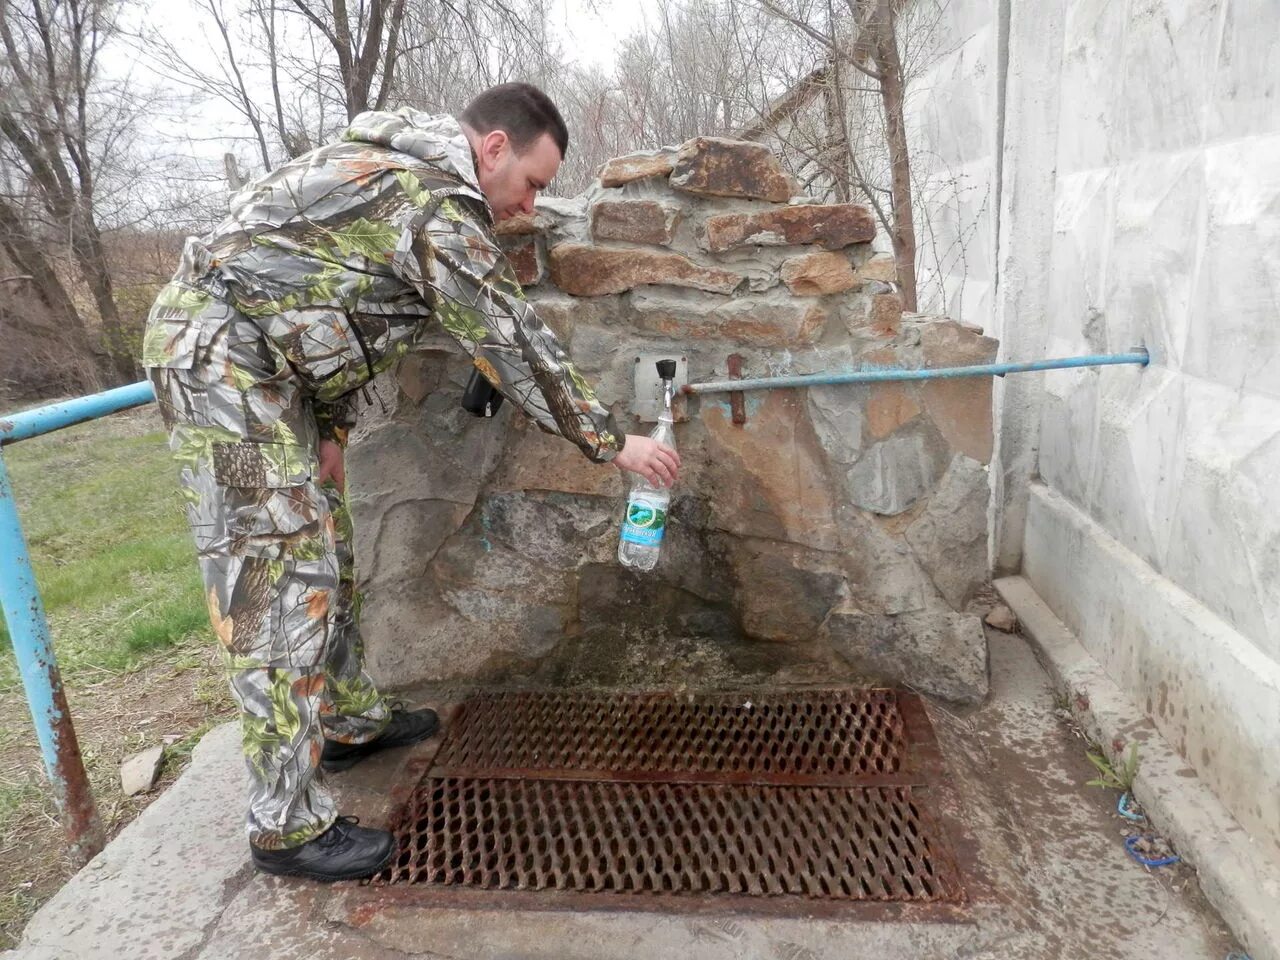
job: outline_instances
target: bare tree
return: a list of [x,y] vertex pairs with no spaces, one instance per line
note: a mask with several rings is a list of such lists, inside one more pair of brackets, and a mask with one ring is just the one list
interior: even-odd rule
[[[899,285],[906,310],[917,309],[915,233],[911,163],[905,116],[907,78],[900,49],[899,11],[905,0],[846,0],[841,9],[830,0],[756,0],[762,10],[812,45],[822,66],[793,89],[769,113],[769,119],[748,129],[757,135],[779,130],[784,119],[792,125],[781,135],[788,145],[797,146],[816,169],[827,176],[837,199],[848,199],[851,185],[870,204],[892,242]],[[868,150],[854,133],[848,94],[873,94],[879,100],[884,142]],[[814,100],[815,86],[822,89],[822,111],[817,133],[802,121],[802,109]],[[875,170],[878,153],[887,158],[887,178]]]
[[307,19],[328,43],[336,56],[348,121],[363,111],[385,107],[393,86],[397,60],[401,52],[399,42],[404,20],[405,0],[361,0],[353,14],[345,0],[290,0],[290,6]]
[[[27,387],[50,388],[58,392],[96,389],[99,385],[97,366],[99,352],[62,281],[57,267],[29,233],[23,212],[6,199],[0,197],[0,250],[9,268],[21,273],[0,278],[0,333],[10,346],[5,352],[8,357],[0,376],[13,381],[23,381]],[[25,356],[18,353],[15,345],[26,340]]]
[[[153,68],[172,80],[185,86],[189,94],[216,98],[229,106],[250,126],[264,169],[269,172],[273,166],[266,128],[261,109],[251,93],[241,62],[242,43],[234,31],[223,0],[198,0],[197,8],[208,15],[217,32],[221,48],[212,69],[192,61],[181,44],[176,43],[163,28],[148,30],[140,39]],[[277,133],[284,127],[281,120],[277,125]],[[275,61],[271,60],[273,77],[275,73]]]
[[916,246],[910,157],[907,140],[905,113],[906,79],[899,50],[897,7],[901,0],[848,0],[855,16],[860,40],[855,50],[854,67],[878,83],[883,106],[890,166],[892,214],[891,233],[898,280],[902,293],[904,310],[917,310]]
[[[7,185],[9,210],[25,213],[19,224],[27,243],[41,249],[52,242],[65,246],[93,300],[116,378],[127,379],[134,377],[133,338],[118,311],[99,224],[104,169],[124,150],[139,104],[102,80],[99,70],[99,56],[114,34],[118,4],[112,0],[0,0],[0,40],[6,55],[0,67],[0,157],[18,173]],[[16,238],[18,226],[10,223],[10,235]],[[61,299],[50,286],[50,298]]]

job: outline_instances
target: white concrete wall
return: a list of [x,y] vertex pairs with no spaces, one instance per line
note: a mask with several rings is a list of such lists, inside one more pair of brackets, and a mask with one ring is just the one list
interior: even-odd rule
[[998,0],[920,0],[901,20],[902,29],[919,37],[907,50],[909,138],[917,216],[919,310],[943,315],[991,329],[995,268],[994,230],[997,196],[998,49],[996,32]]
[[[1058,372],[997,386],[997,458],[993,558],[1004,571],[1021,566],[1037,590],[1155,722],[1255,838],[1280,853],[1280,67],[1280,4],[1273,0],[1046,0],[1008,5],[1006,27],[984,32],[1008,44],[1002,139],[996,282],[988,330],[1011,358],[1120,350],[1142,343],[1153,354],[1151,367]],[[953,0],[952,7],[1000,22],[990,0]],[[920,122],[948,150],[965,137]],[[974,91],[962,116],[990,101]]]

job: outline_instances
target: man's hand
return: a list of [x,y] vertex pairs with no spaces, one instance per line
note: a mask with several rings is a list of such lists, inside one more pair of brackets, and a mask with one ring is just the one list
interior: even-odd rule
[[322,487],[327,480],[333,479],[340,493],[345,493],[345,473],[343,448],[337,443],[331,440],[320,440],[318,448],[319,470],[318,482]]
[[670,447],[644,435],[627,435],[623,450],[616,455],[612,462],[620,468],[643,475],[652,485],[670,487],[675,483],[681,462],[678,453]]

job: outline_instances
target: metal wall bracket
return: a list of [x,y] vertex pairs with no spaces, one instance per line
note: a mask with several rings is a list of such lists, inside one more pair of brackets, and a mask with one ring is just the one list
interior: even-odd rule
[[[745,397],[743,391],[730,391],[729,395],[733,425],[744,426],[747,420],[745,405]],[[731,354],[726,362],[730,379],[742,379],[744,358],[738,354]]]
[[685,399],[682,388],[688,381],[687,357],[671,352],[638,354],[635,359],[631,412],[642,422],[657,423],[662,407],[662,383],[657,373],[656,365],[659,360],[675,359],[677,363],[674,383],[675,395],[673,403],[674,421],[683,422],[688,420]]

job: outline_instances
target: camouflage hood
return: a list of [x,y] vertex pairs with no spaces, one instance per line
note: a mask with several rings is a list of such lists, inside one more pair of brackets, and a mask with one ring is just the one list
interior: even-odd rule
[[411,155],[456,174],[483,196],[476,174],[473,152],[459,123],[453,116],[446,114],[434,115],[408,107],[393,112],[367,111],[356,116],[342,136],[343,141],[369,143]]

